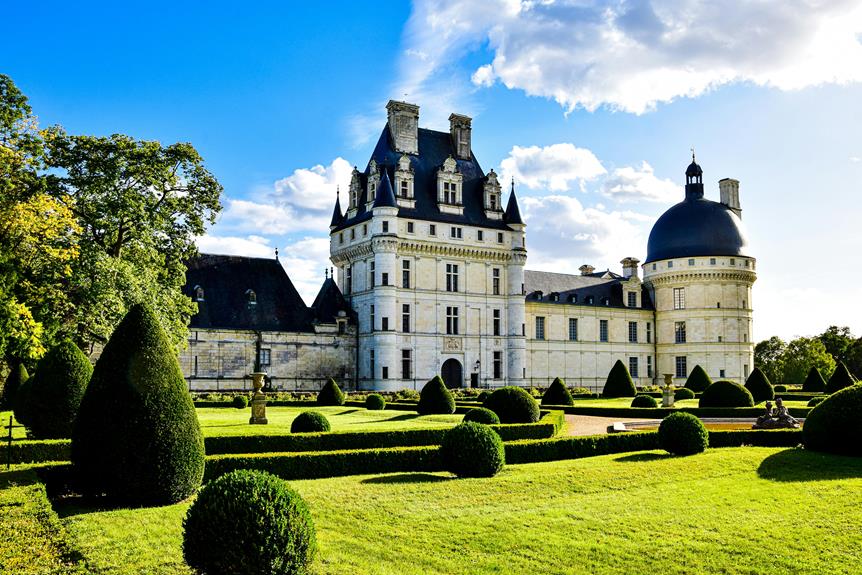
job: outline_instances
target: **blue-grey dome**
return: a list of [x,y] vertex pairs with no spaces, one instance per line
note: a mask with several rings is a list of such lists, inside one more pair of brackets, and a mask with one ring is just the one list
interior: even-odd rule
[[646,262],[676,258],[703,256],[745,256],[748,248],[748,241],[740,218],[726,205],[699,197],[694,193],[669,209],[659,218],[653,227],[649,236]]

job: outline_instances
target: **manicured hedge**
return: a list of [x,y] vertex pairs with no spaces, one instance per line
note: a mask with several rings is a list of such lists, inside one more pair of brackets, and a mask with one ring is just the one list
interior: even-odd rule
[[692,455],[703,452],[707,448],[709,441],[709,433],[700,419],[690,413],[678,412],[668,416],[662,420],[658,430],[660,448],[672,454],[682,456]]
[[495,425],[500,424],[499,417],[492,410],[482,407],[476,407],[467,412],[464,416],[462,421],[470,421],[478,423],[482,423],[488,425]]
[[320,433],[331,431],[331,426],[327,418],[321,413],[314,411],[304,411],[295,417],[291,424],[291,433]]
[[754,400],[752,394],[743,386],[735,382],[727,380],[719,380],[711,385],[701,396],[699,400],[699,407],[710,408],[729,408],[750,407],[754,407]]
[[11,368],[3,387],[2,394],[2,398],[0,398],[0,409],[5,410],[10,410],[14,409],[16,395],[21,385],[29,379],[29,375],[24,364],[18,363]]
[[862,456],[862,400],[862,384],[856,384],[836,392],[812,409],[804,424],[803,430],[804,442],[807,449],[849,455]]
[[558,377],[554,379],[549,387],[542,396],[541,406],[558,405],[572,405],[574,401],[572,395],[566,386],[564,381]]
[[317,404],[323,406],[339,406],[345,404],[346,397],[342,390],[338,386],[334,379],[330,378],[323,387],[319,393],[316,399]]
[[386,401],[382,395],[374,393],[376,394],[371,394],[367,397],[365,402],[365,406],[367,410],[384,410],[386,406]]
[[[596,407],[580,406],[564,407],[557,408],[568,414],[602,417],[617,417],[621,418],[634,417],[642,418],[648,415],[651,418],[662,418],[677,411],[692,413],[702,418],[756,418],[763,414],[763,407],[723,408],[687,407],[650,409],[623,407]],[[811,409],[806,407],[789,407],[789,413],[794,417],[805,418]]]
[[826,385],[826,393],[833,394],[854,384],[854,380],[846,366],[843,362],[838,362],[836,368]]
[[420,393],[420,397],[419,401],[415,406],[416,411],[421,415],[436,414],[451,414],[455,412],[455,401],[452,394],[445,385],[440,376],[435,376],[424,385]]
[[[53,461],[70,461],[71,443],[69,439],[55,439],[53,440],[21,440],[13,441],[11,445],[11,463],[31,463]],[[9,451],[7,442],[3,441],[0,445],[0,464],[6,464]]]
[[674,399],[677,400],[693,399],[696,397],[695,393],[691,389],[684,387],[676,388],[674,392]]
[[765,401],[774,399],[774,388],[769,380],[759,367],[755,367],[752,371],[747,379],[744,387],[751,393],[755,404]]
[[617,360],[608,374],[604,388],[601,395],[608,398],[627,397],[635,397],[637,392],[629,372],[621,360]]
[[631,407],[636,408],[654,408],[658,407],[656,399],[648,395],[640,394],[633,398],[631,403]]
[[696,365],[692,370],[687,379],[684,387],[691,390],[696,393],[703,392],[713,383],[710,377],[700,365]]
[[529,423],[539,421],[540,411],[539,405],[533,397],[523,388],[514,386],[508,386],[495,390],[484,402],[485,407],[495,412],[502,423]]
[[460,424],[448,430],[444,436],[440,451],[440,455],[446,470],[460,477],[492,477],[501,471],[505,464],[505,453],[503,443],[499,436],[487,425],[468,421]]
[[816,392],[823,393],[826,389],[826,382],[816,366],[812,366],[801,389],[805,392]]

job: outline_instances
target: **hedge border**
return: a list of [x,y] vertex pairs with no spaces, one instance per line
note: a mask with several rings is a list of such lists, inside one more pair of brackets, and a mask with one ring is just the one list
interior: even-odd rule
[[[672,413],[681,411],[693,414],[701,418],[756,418],[763,414],[764,407],[760,406],[739,408],[708,408],[690,407],[668,408],[597,407],[581,406],[544,406],[548,409],[560,410],[567,414],[603,417],[637,418],[650,419],[662,419]],[[794,418],[806,418],[811,408],[792,407],[787,410]]]

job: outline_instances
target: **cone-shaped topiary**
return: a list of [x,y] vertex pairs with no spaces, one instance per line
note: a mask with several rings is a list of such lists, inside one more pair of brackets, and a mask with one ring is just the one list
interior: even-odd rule
[[437,414],[452,414],[455,410],[455,401],[451,392],[445,385],[439,374],[427,382],[423,387],[420,393],[420,398],[417,404],[417,411],[420,415]]
[[0,409],[6,410],[10,410],[14,409],[15,403],[15,398],[21,385],[30,378],[25,366],[21,363],[16,363],[12,368],[4,384],[2,398],[0,401]]
[[22,382],[15,394],[13,405],[13,410],[15,419],[19,424],[27,426],[29,421],[29,410],[31,406],[30,397],[30,391],[32,387],[32,377]]
[[440,451],[442,461],[446,469],[460,477],[491,477],[497,474],[505,465],[505,452],[503,443],[499,435],[486,425],[474,422],[464,422],[445,432]]
[[691,389],[684,387],[679,388],[675,388],[674,392],[674,396],[675,400],[695,399],[695,393]]
[[700,365],[696,365],[689,374],[684,387],[696,393],[703,392],[713,383],[711,379],[704,369]]
[[754,400],[750,392],[743,386],[735,382],[724,380],[718,380],[707,388],[700,397],[699,403],[699,407],[754,407]]
[[36,439],[54,439],[71,437],[73,425],[78,413],[81,401],[90,380],[93,370],[92,364],[78,347],[70,341],[64,341],[49,350],[38,363],[36,372],[30,383],[28,418],[28,426]]
[[765,401],[774,399],[774,389],[766,375],[761,371],[759,367],[755,367],[750,374],[745,384],[745,388],[748,389],[752,396],[755,404]]
[[117,327],[100,356],[81,404],[72,439],[72,461],[84,486],[94,492],[138,503],[160,504],[177,502],[195,493],[201,484],[205,462],[204,444],[195,409],[173,349],[153,312],[145,305],[135,304]]
[[607,377],[606,383],[603,390],[602,395],[609,398],[624,397],[636,397],[636,389],[628,370],[621,360],[617,360],[610,371]]
[[385,410],[386,402],[383,396],[379,394],[370,394],[366,399],[365,405],[367,410]]
[[827,394],[832,394],[838,391],[854,384],[855,382],[846,366],[843,362],[838,362],[834,372],[828,381],[825,390]]
[[467,411],[463,418],[463,421],[470,421],[490,425],[500,424],[500,420],[496,413],[495,413],[489,409],[481,407],[477,407]]
[[675,455],[690,455],[702,452],[707,448],[709,435],[701,420],[692,414],[683,412],[675,412],[663,419],[659,427],[658,434],[659,444],[661,448]]
[[803,441],[806,449],[849,455],[862,456],[862,408],[862,384],[855,384],[829,396],[810,411],[803,425]]
[[317,404],[323,406],[339,406],[344,404],[346,398],[343,392],[336,383],[334,379],[330,378],[318,394],[317,399]]
[[205,486],[189,509],[183,523],[183,554],[186,561],[196,572],[206,575],[236,574],[241,575],[306,575],[317,549],[315,529],[309,510],[300,495],[281,479],[267,472],[248,470],[238,470],[223,475]]
[[824,392],[826,389],[826,382],[819,370],[816,366],[812,366],[803,384],[802,388],[803,392]]
[[291,433],[303,433],[326,432],[330,431],[331,427],[327,418],[321,413],[313,411],[304,411],[295,417],[291,425]]
[[499,418],[500,422],[505,424],[520,423],[532,423],[539,420],[540,412],[539,404],[525,389],[515,386],[508,386],[495,390],[485,401],[484,406],[494,412]]
[[659,407],[654,397],[645,394],[641,394],[634,397],[631,403],[631,407],[636,408],[654,408]]
[[553,380],[553,381],[542,397],[541,404],[542,406],[549,405],[573,405],[574,401],[570,392],[566,386],[564,381],[558,377]]

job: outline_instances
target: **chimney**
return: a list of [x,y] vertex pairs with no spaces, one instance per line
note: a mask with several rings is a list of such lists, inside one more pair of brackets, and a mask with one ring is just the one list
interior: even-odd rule
[[725,178],[719,181],[720,193],[720,202],[730,208],[737,216],[741,218],[741,209],[739,199],[739,181],[731,178]]
[[455,148],[457,159],[471,160],[471,118],[463,115],[452,113],[449,118],[450,124],[450,132],[453,144]]
[[592,265],[585,264],[579,267],[580,274],[584,276],[589,275],[593,273],[595,269]]
[[388,125],[393,146],[396,151],[409,154],[418,154],[418,128],[419,106],[412,104],[394,100],[390,100],[386,107],[388,114]]
[[632,277],[638,277],[638,266],[640,262],[638,259],[630,257],[625,257],[621,262],[623,270],[623,276],[626,280]]

